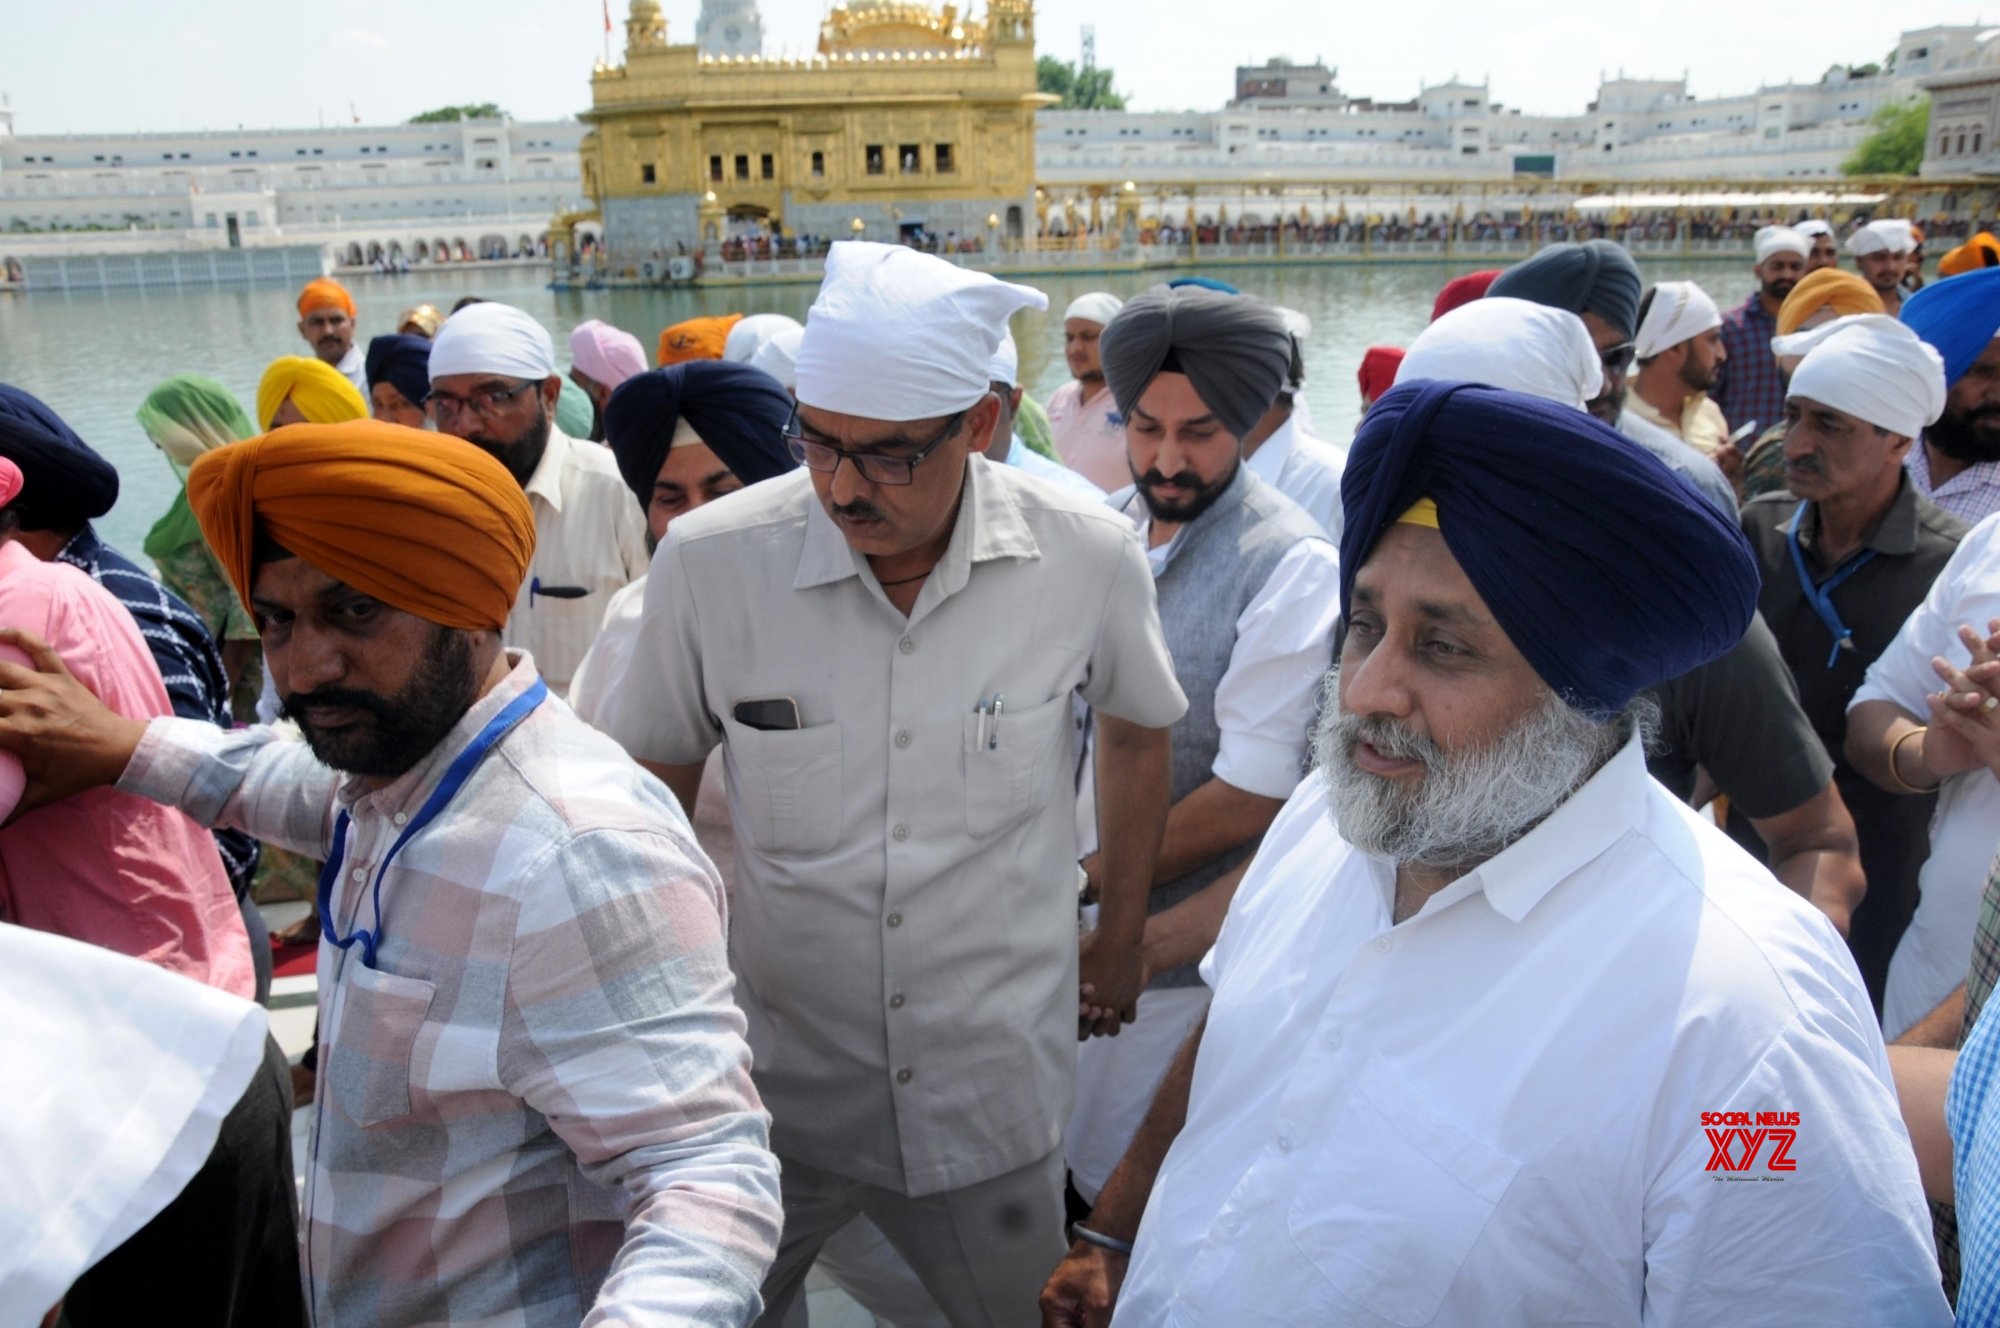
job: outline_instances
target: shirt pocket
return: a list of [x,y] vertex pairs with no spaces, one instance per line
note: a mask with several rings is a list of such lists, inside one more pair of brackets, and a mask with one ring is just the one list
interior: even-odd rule
[[964,716],[963,735],[967,828],[974,837],[992,836],[1024,820],[1055,792],[1061,758],[1073,748],[1068,740],[1072,713],[1068,694],[1020,711],[1003,708],[997,719],[975,713]]
[[1294,1246],[1343,1297],[1387,1322],[1404,1326],[1430,1323],[1520,1165],[1517,1161],[1456,1125],[1377,1054],[1368,1061],[1321,1131],[1325,1141],[1303,1174],[1285,1223]]
[[779,854],[814,854],[829,851],[838,838],[843,800],[841,731],[834,723],[793,730],[758,730],[725,716],[723,721],[741,809],[754,847],[763,852]]
[[370,1126],[411,1114],[410,1075],[413,1048],[436,995],[433,982],[382,972],[352,960],[343,981],[340,1021],[325,1064],[326,1082],[340,1110],[359,1125]]

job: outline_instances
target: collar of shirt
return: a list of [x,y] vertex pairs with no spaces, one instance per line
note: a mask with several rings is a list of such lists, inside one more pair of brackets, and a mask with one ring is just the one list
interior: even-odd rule
[[[1008,489],[985,474],[986,459],[969,456],[954,530],[929,586],[947,595],[965,588],[973,564],[1002,558],[1039,559],[1041,550]],[[808,507],[805,532],[793,587],[802,590],[860,577],[866,560],[854,551],[815,494]]]
[[551,422],[547,446],[523,491],[532,499],[538,497],[559,513],[562,509],[562,474],[573,441]]
[[[1645,788],[1648,778],[1642,746],[1635,737],[1541,823],[1494,858],[1435,894],[1415,916],[1432,915],[1476,892],[1483,892],[1493,911],[1518,924],[1559,884],[1612,846],[1635,825],[1635,815],[1646,806]],[[1674,853],[1673,845],[1660,845],[1663,852]]]
[[1927,445],[1920,439],[1910,450],[1904,466],[1925,496],[1932,496],[1939,492],[1952,493],[1984,484],[2000,486],[2000,460],[1977,462],[1967,466],[1941,485],[1933,483]]
[[1296,413],[1287,416],[1286,420],[1245,459],[1244,465],[1257,477],[1274,486],[1278,485],[1280,476],[1292,452],[1296,436]]
[[90,523],[86,522],[55,554],[52,560],[74,566],[96,579],[99,575],[103,545]]
[[1760,288],[1752,291],[1747,300],[1732,313],[1740,316],[1747,323],[1753,323],[1775,329],[1777,319],[1763,307]]
[[[1210,519],[1224,514],[1243,503],[1252,484],[1262,482],[1252,472],[1247,462],[1239,465],[1230,484],[1211,506],[1192,522],[1183,525],[1165,545],[1155,548],[1146,543],[1149,562],[1157,578],[1190,543],[1216,524]],[[1149,541],[1151,517],[1135,484],[1113,495],[1111,502],[1133,522],[1143,542]]]
[[496,714],[535,683],[538,673],[531,657],[524,651],[508,651],[510,670],[504,678],[471,706],[429,753],[396,779],[372,792],[364,787],[362,776],[344,776],[337,789],[337,800],[358,816],[404,817],[418,809],[455,758]]
[[[1862,547],[1886,556],[1907,556],[1916,551],[1918,528],[1918,490],[1906,474],[1900,480],[1897,493],[1890,506]],[[1818,504],[1809,502],[1799,524],[1799,542],[1816,566],[1825,566],[1816,551]]]

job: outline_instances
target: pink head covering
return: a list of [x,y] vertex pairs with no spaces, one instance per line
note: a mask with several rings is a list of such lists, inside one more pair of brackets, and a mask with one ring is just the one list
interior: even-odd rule
[[8,458],[0,457],[0,508],[7,506],[22,489],[24,482],[23,473],[17,464]]
[[574,367],[588,377],[609,388],[615,388],[631,377],[646,371],[649,367],[644,348],[637,338],[600,320],[591,319],[579,324],[571,333],[569,343]]

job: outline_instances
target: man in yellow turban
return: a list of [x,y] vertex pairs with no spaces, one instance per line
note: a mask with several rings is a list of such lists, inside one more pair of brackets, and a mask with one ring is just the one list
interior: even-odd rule
[[306,423],[328,425],[368,418],[370,411],[361,390],[335,369],[320,360],[289,355],[276,360],[265,370],[256,393],[257,424],[266,431],[281,427]]
[[307,283],[297,301],[300,334],[311,346],[318,359],[339,371],[360,392],[366,392],[364,355],[355,343],[356,307],[351,295],[339,282],[325,276]]
[[[308,742],[282,741],[271,730],[123,719],[96,702],[41,642],[0,630],[36,667],[0,663],[0,748],[17,752],[29,777],[24,807],[106,782],[326,862],[317,890],[323,940],[318,1100],[304,1200],[313,1320],[328,1323],[484,1322],[519,1316],[523,1304],[561,1320],[748,1322],[779,1235],[778,1176],[725,953],[722,886],[666,789],[549,695],[529,655],[502,647],[501,632],[535,548],[530,502],[506,467],[470,442],[379,421],[295,426],[203,454],[189,470],[188,500],[220,562],[257,616],[272,677]],[[620,1203],[574,1203],[581,1192],[618,1194]],[[521,1250],[564,1250],[561,1259],[521,1259]]]
[[[1885,313],[1885,308],[1873,285],[1856,273],[1833,266],[1810,270],[1783,300],[1776,317],[1776,336],[1786,337],[1850,315]],[[1782,419],[1771,424],[1745,453],[1738,485],[1741,500],[1746,503],[1765,494],[1786,488],[1784,441],[1787,426]],[[1787,387],[1801,357],[1776,357],[1780,383]]]
[[744,318],[742,314],[724,315],[691,319],[668,327],[661,332],[657,349],[657,364],[662,367],[697,359],[722,359],[730,331]]

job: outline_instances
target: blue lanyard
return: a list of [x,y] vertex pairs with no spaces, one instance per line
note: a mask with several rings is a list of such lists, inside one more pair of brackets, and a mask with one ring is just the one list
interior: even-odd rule
[[333,885],[340,879],[351,815],[343,808],[334,827],[332,851],[318,876],[317,901],[324,940],[344,951],[361,942],[365,967],[377,967],[377,949],[383,932],[380,893],[384,873],[401,848],[447,806],[485,755],[548,695],[545,682],[538,677],[533,685],[496,715],[452,762],[444,776],[415,817],[409,821],[378,866],[373,882],[374,930],[357,928],[343,939],[336,931],[331,903]]
[[1809,572],[1797,533],[1808,504],[1801,501],[1787,529],[1787,541],[1800,586],[1808,603],[1832,635],[1833,643],[1826,665],[1830,670],[1838,660],[1842,649],[1852,649],[1852,631],[1845,626],[1831,598],[1832,592],[1876,556],[1877,550],[1870,548],[1856,554],[1843,564],[1822,584],[1815,585]]

